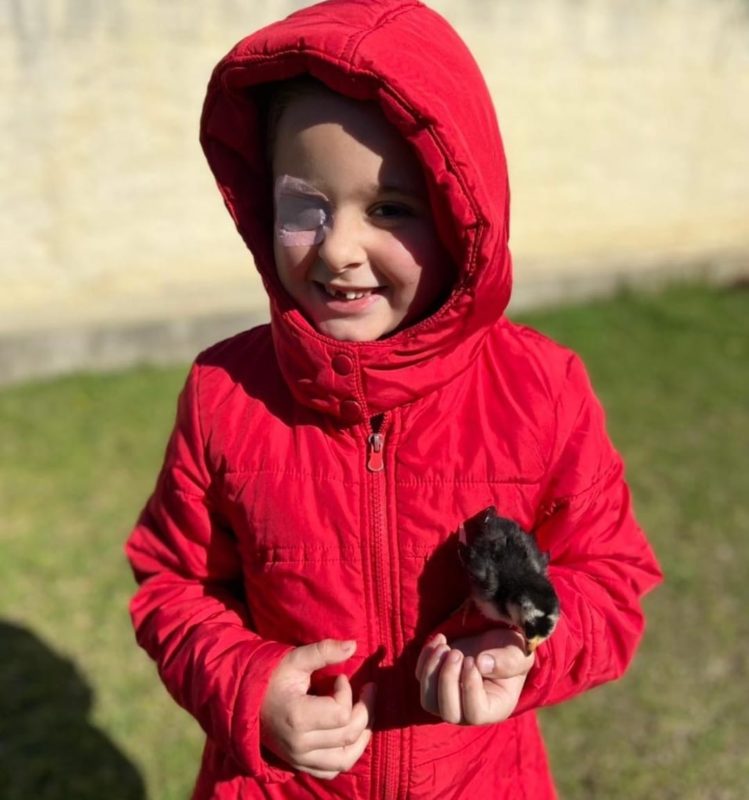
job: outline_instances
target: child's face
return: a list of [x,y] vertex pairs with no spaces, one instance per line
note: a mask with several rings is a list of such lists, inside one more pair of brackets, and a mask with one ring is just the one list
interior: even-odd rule
[[373,341],[430,314],[446,296],[455,272],[434,228],[424,179],[419,163],[403,139],[392,128],[377,107],[325,92],[315,92],[293,99],[281,116],[274,144],[273,166],[276,189],[275,261],[280,281],[318,331],[338,340]]

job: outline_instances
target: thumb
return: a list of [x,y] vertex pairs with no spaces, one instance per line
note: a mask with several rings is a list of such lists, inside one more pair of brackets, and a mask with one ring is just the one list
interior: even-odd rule
[[503,679],[510,678],[525,674],[529,671],[535,660],[534,653],[527,654],[515,646],[485,650],[479,654],[476,660],[476,664],[483,677],[493,679]]
[[356,642],[351,640],[345,641],[330,639],[326,639],[314,643],[296,648],[290,655],[289,660],[290,665],[304,672],[311,673],[326,666],[343,662],[353,655],[356,649]]

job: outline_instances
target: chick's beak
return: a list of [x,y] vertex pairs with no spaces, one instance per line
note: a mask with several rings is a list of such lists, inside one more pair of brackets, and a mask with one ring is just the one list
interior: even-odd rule
[[538,647],[541,643],[542,644],[546,637],[537,636],[527,640],[527,648],[529,654],[533,653]]
[[467,536],[464,524],[461,523],[458,529],[458,540],[460,544],[467,546],[468,544],[467,540]]

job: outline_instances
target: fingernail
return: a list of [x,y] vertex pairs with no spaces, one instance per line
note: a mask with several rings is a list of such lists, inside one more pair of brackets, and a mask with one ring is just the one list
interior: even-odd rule
[[353,652],[356,646],[356,641],[347,641],[342,644],[342,648],[344,652]]
[[482,674],[487,674],[492,672],[495,668],[495,663],[494,659],[490,656],[486,654],[483,654],[478,657],[477,661],[477,665],[479,670]]

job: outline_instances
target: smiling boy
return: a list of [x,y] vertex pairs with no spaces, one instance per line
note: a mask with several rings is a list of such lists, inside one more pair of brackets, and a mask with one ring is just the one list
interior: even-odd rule
[[[207,739],[194,797],[201,800],[345,798],[349,800],[458,800],[473,798],[550,800],[555,793],[534,711],[623,674],[645,627],[640,598],[661,579],[657,563],[632,513],[621,459],[606,434],[604,415],[576,354],[503,316],[511,288],[508,173],[493,104],[475,61],[446,21],[415,0],[332,0],[300,11],[240,42],[215,68],[204,107],[200,139],[228,209],[253,255],[270,297],[271,322],[214,345],[198,357],[187,379],[159,480],[126,546],[139,588],[130,606],[139,643],[151,654],[170,693],[201,723]],[[521,635],[490,622],[481,634],[463,629],[462,607],[469,591],[457,548],[460,525],[490,505],[521,527],[549,557],[548,574],[562,609],[553,635],[529,655]]]

